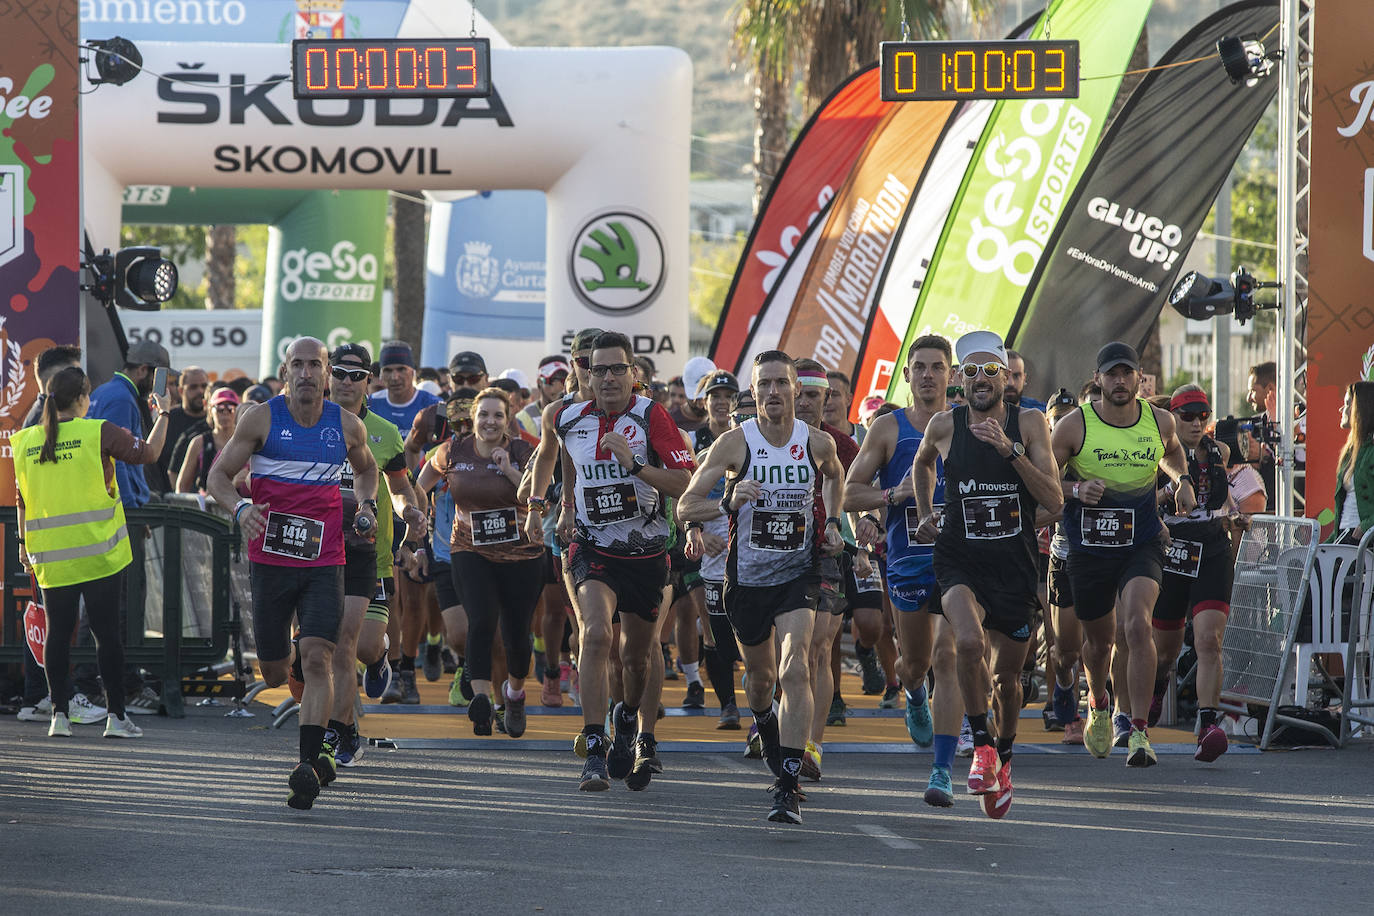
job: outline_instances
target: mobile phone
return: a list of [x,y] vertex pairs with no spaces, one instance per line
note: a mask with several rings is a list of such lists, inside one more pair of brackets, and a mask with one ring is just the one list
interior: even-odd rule
[[159,397],[165,397],[167,393],[168,368],[157,367],[155,371],[153,382],[153,393]]

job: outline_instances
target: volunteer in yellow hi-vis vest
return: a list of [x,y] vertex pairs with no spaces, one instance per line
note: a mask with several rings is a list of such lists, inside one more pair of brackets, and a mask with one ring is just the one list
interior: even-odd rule
[[[71,736],[67,707],[71,640],[79,619],[80,602],[84,598],[91,630],[97,644],[99,676],[106,685],[122,685],[124,660],[117,601],[123,585],[123,571],[132,557],[114,470],[115,459],[131,465],[155,463],[164,445],[169,397],[155,397],[159,416],[146,442],[110,422],[84,419],[89,406],[90,381],[78,366],[58,371],[49,382],[42,423],[14,434],[11,440],[17,481],[21,563],[36,576],[47,613],[46,674],[54,707],[48,736]],[[128,719],[121,689],[108,690],[105,737],[141,737],[141,730]]]

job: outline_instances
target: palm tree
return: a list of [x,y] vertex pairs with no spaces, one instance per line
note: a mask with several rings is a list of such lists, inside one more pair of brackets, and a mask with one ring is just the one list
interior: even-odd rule
[[391,195],[392,214],[394,227],[393,244],[395,271],[393,309],[394,338],[409,342],[417,355],[421,350],[425,292],[426,204],[413,192],[398,192]]
[[235,269],[237,238],[236,225],[213,225],[206,230],[206,268],[208,284],[206,303],[209,309],[235,309],[236,284]]

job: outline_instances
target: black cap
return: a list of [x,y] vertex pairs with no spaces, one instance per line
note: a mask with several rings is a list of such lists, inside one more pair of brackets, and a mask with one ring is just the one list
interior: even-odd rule
[[1139,357],[1135,349],[1123,342],[1115,341],[1104,346],[1098,352],[1096,362],[1098,372],[1105,372],[1118,365],[1126,365],[1133,370],[1140,371]]
[[342,365],[346,364],[353,365],[360,369],[371,370],[372,361],[371,356],[367,348],[359,343],[343,343],[335,349],[329,356],[331,365]]
[[243,400],[258,403],[264,403],[272,398],[271,389],[264,385],[259,384],[250,387],[244,392]]
[[489,386],[503,391],[509,394],[518,394],[521,390],[519,383],[513,379],[507,378],[497,378],[490,381]]
[[720,388],[725,388],[732,392],[740,392],[739,382],[733,374],[724,370],[720,370],[704,377],[698,388],[698,397],[704,397],[714,390]]
[[602,329],[596,328],[586,328],[577,332],[573,340],[569,351],[574,353],[591,349],[596,339],[603,333]]
[[451,373],[460,374],[487,374],[488,370],[483,357],[474,351],[460,351],[449,360],[449,368]]
[[743,407],[749,407],[757,410],[757,406],[756,401],[750,389],[746,388],[737,392],[732,400],[732,410],[737,412]]

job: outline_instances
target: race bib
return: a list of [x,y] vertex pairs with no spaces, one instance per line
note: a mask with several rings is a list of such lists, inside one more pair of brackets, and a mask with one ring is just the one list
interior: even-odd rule
[[867,577],[859,578],[856,573],[856,591],[859,593],[882,590],[882,581],[880,572],[877,562],[872,562],[870,574]]
[[793,551],[804,547],[806,530],[806,518],[803,512],[789,512],[767,511],[755,509],[752,518],[750,546],[755,549],[773,551]]
[[721,584],[708,580],[703,580],[705,595],[705,602],[709,613],[714,614],[724,614],[721,598]]
[[263,544],[263,552],[298,560],[311,561],[318,559],[321,553],[324,530],[324,522],[297,515],[268,511]]
[[372,600],[376,603],[384,604],[388,601],[388,597],[386,589],[385,579],[377,579],[377,587]]
[[517,511],[514,507],[491,510],[478,511],[470,513],[470,523],[473,544],[477,546],[486,546],[519,541],[520,535],[517,520]]
[[1198,578],[1203,549],[1202,542],[1174,538],[1166,549],[1163,564],[1164,572],[1191,578]]
[[1129,508],[1111,508],[1083,507],[1081,515],[1081,537],[1084,546],[1104,548],[1130,547],[1133,541],[1134,510]]
[[[916,506],[905,506],[905,523],[908,545],[918,545],[918,534],[920,526],[921,516]],[[943,512],[944,504],[936,504],[931,507],[936,514],[937,530],[942,530],[944,521]]]
[[597,527],[630,520],[638,515],[637,495],[633,483],[626,482],[587,488],[585,492],[585,503],[587,515],[587,522],[590,526]]
[[964,497],[961,502],[966,537],[970,539],[1000,539],[1015,536],[1022,531],[1020,514],[1021,508],[1018,494],[1011,494],[988,497]]
[[341,493],[344,498],[351,499],[355,499],[354,488],[354,472],[350,462],[345,461],[342,468],[342,472],[340,480],[340,485]]

